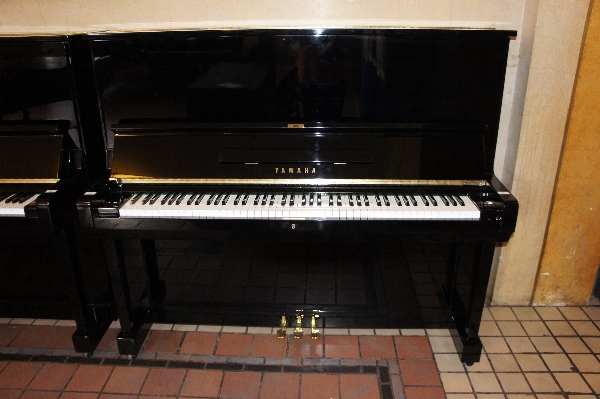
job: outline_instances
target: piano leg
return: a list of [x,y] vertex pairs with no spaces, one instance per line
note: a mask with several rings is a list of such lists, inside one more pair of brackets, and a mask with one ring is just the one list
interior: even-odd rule
[[145,307],[134,307],[132,303],[122,243],[120,240],[103,240],[103,243],[108,266],[113,293],[120,325],[120,329],[117,340],[120,355],[137,355],[149,332],[150,326],[149,322],[150,309]]
[[468,251],[460,244],[451,244],[446,283],[442,288],[442,292],[446,300],[449,312],[456,325],[457,333],[452,336],[462,362],[470,365],[480,360],[482,349],[482,344],[478,334],[485,302],[485,297],[496,243],[477,243],[475,247],[475,251],[472,263],[466,270],[460,270],[466,266],[461,254]]

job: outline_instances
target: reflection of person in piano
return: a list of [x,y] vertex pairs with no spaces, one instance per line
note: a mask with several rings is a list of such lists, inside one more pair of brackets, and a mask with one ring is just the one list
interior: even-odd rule
[[305,118],[316,121],[328,121],[342,117],[345,93],[345,78],[342,65],[343,51],[334,38],[318,36],[302,40],[298,48],[297,55],[298,79],[302,104]]

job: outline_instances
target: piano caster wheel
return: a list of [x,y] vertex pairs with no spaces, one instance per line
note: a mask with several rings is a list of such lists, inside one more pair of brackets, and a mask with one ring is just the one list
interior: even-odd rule
[[277,337],[278,339],[282,339],[286,337],[287,333],[287,321],[286,316],[285,314],[281,316],[281,319],[280,324],[281,328],[277,330]]
[[302,320],[304,316],[305,315],[300,314],[296,314],[296,326],[293,332],[293,335],[295,339],[301,339],[303,336]]
[[318,339],[320,336],[320,332],[316,327],[316,319],[320,316],[312,314],[314,315],[311,316],[311,338],[314,339]]

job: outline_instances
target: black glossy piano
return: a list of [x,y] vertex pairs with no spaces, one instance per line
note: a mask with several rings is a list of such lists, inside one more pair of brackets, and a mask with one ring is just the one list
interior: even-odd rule
[[66,37],[40,38],[7,38],[0,40],[0,313],[3,318],[75,320],[77,327],[73,337],[74,348],[79,352],[92,353],[113,319],[114,307],[104,264],[95,260],[94,243],[79,239],[76,229],[76,199],[84,193],[88,184],[87,161],[81,128],[73,98],[76,91],[68,58],[69,50]]
[[[371,317],[360,320],[358,327],[424,327],[423,320],[403,318],[402,308],[415,308],[415,301],[402,295],[411,289],[410,276],[399,270],[409,263],[375,252],[380,243],[390,248],[408,243],[443,246],[442,269],[434,274],[439,282],[443,313],[449,318],[463,362],[478,361],[482,348],[478,333],[495,245],[508,240],[515,228],[518,202],[492,173],[509,42],[514,31],[390,30],[180,32],[86,36],[96,76],[96,89],[112,160],[109,179],[92,187],[77,203],[81,227],[89,236],[103,240],[114,288],[121,328],[118,338],[120,353],[135,355],[143,343],[150,321],[164,320],[165,301],[175,288],[169,286],[169,270],[162,266],[165,243],[180,240],[217,242],[228,239],[233,247],[252,241],[270,244],[302,242],[325,248],[344,243],[341,248],[365,247],[362,270],[374,284],[366,286],[365,307],[344,310],[339,290],[330,305],[309,300],[309,288],[302,300],[286,304],[274,297],[279,306],[262,305],[277,314],[278,310],[319,312],[321,327],[336,327],[345,314],[369,311]],[[197,260],[197,290],[212,273],[202,266],[209,258]],[[246,273],[252,279],[254,266],[228,274],[232,280]],[[132,269],[130,249],[136,247],[141,256]],[[210,303],[201,301],[191,305],[197,313]],[[304,253],[284,253],[281,257],[303,259]],[[327,257],[318,256],[321,269],[329,268]],[[346,263],[335,260],[336,270],[343,271]],[[383,259],[389,263],[383,268],[372,266]],[[378,295],[381,286],[392,294]],[[394,301],[395,311],[383,309]]]

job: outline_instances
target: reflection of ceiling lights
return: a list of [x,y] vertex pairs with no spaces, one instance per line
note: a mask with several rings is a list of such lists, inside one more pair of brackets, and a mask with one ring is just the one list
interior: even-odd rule
[[325,29],[317,29],[314,31],[316,36],[321,36],[324,30]]

